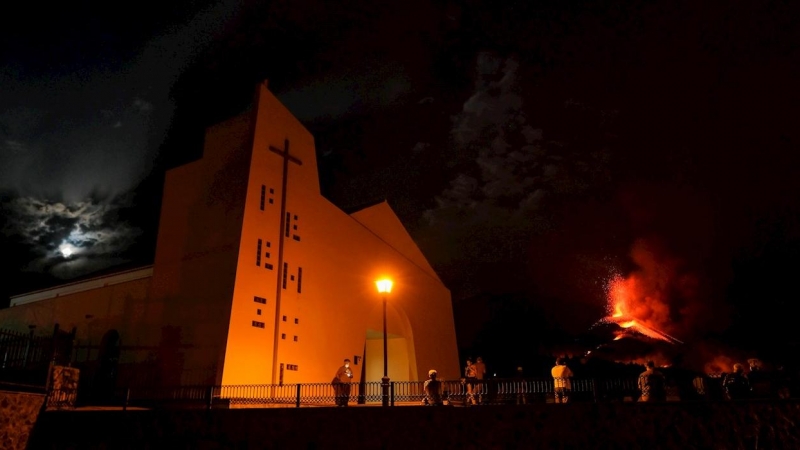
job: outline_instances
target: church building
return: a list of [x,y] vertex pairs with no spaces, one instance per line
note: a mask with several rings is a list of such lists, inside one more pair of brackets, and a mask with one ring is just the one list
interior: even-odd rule
[[[355,381],[379,381],[383,375],[383,327],[385,318],[388,335],[388,375],[393,381],[424,380],[432,367],[446,380],[460,377],[451,295],[385,200],[348,215],[320,194],[314,138],[262,83],[251,110],[207,129],[202,158],[171,170],[166,175],[154,265],[12,297],[9,308],[0,311],[0,328],[22,330],[76,329],[73,364],[87,373],[104,368],[113,360],[117,385],[169,386],[206,384],[229,385],[328,382],[346,357],[351,360]],[[376,288],[376,279],[393,280],[384,317],[383,296]]]

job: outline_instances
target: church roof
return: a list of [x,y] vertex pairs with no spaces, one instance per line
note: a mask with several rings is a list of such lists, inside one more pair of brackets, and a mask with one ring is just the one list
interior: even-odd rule
[[153,275],[153,265],[130,270],[123,271],[70,283],[11,297],[10,305],[11,307],[48,299],[75,293],[104,287],[149,277]]
[[434,270],[387,201],[383,200],[363,208],[349,215],[354,219],[390,246],[406,257],[412,263],[437,280],[441,281]]
[[370,202],[357,205],[339,208],[347,214],[350,215],[377,205],[387,201],[386,199],[381,199],[379,200],[375,200]]

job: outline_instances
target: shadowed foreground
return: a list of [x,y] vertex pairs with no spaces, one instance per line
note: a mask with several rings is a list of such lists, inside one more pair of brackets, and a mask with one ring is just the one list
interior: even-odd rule
[[599,448],[630,449],[647,448],[706,449],[800,448],[800,432],[795,424],[800,418],[800,402],[754,402],[740,403],[679,403],[645,404],[630,403],[459,407],[371,407],[228,410],[52,411],[40,415],[29,442],[29,449],[65,448],[74,449],[116,448],[127,449],[169,448],[176,449],[270,448],[367,448],[404,449],[436,446],[442,448]]

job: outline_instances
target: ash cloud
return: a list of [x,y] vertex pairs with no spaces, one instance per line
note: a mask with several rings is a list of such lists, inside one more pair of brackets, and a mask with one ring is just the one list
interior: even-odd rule
[[[448,187],[435,197],[435,206],[425,211],[423,217],[426,227],[419,232],[418,238],[435,265],[441,267],[466,266],[478,269],[493,266],[509,280],[513,279],[513,269],[528,258],[527,252],[534,237],[553,230],[557,225],[546,205],[557,196],[578,194],[587,190],[594,182],[596,174],[605,170],[601,154],[576,153],[568,144],[547,138],[545,131],[533,125],[525,106],[533,101],[520,82],[520,64],[513,58],[505,58],[486,52],[478,55],[475,65],[475,91],[463,104],[461,112],[452,118],[451,141],[452,147],[447,154],[452,176]],[[482,275],[463,270],[464,278],[456,281],[458,288],[473,294],[482,288],[471,281]],[[503,282],[494,278],[493,283]]]
[[297,83],[297,85],[278,94],[279,98],[300,121],[311,121],[344,118],[354,114],[365,113],[378,108],[385,108],[396,103],[411,90],[411,83],[403,67],[397,63],[376,62],[358,68],[328,74],[323,77]]
[[705,334],[721,331],[727,322],[724,310],[711,307],[710,299],[704,297],[708,292],[701,289],[701,280],[682,259],[671,254],[658,239],[653,238],[645,239],[641,238],[634,243],[630,256],[636,268],[625,277],[612,281],[610,296],[614,297],[616,293],[625,314],[650,326],[674,335],[680,339],[701,337]]

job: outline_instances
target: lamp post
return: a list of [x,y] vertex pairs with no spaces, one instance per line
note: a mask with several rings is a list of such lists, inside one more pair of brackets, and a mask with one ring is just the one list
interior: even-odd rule
[[382,406],[386,408],[389,404],[389,390],[388,363],[387,329],[387,296],[391,291],[393,283],[390,279],[383,279],[376,281],[378,292],[382,294],[383,300],[383,356],[384,368],[382,381],[381,385],[382,389]]

